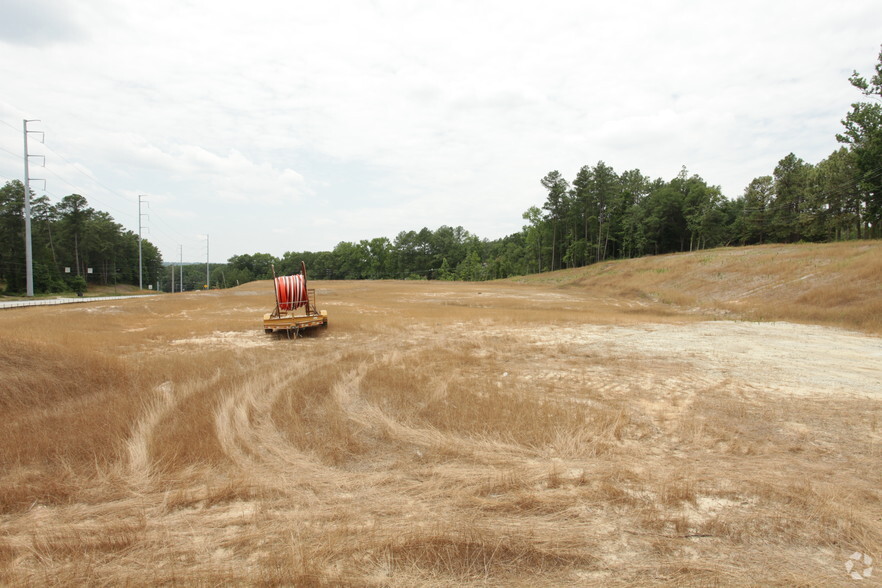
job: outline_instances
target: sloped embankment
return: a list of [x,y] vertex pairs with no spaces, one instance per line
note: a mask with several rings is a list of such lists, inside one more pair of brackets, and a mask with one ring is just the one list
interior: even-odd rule
[[781,244],[718,249],[606,262],[582,268],[528,277],[527,280],[553,281],[564,287],[585,288],[604,295],[657,301],[682,310],[724,314],[752,320],[780,320],[842,327],[882,335],[882,241],[858,241],[827,244]]

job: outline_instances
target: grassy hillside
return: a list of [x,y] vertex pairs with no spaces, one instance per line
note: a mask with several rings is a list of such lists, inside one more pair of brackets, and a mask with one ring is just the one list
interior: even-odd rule
[[556,284],[563,287],[585,289],[593,294],[667,304],[682,310],[758,320],[779,320],[835,326],[882,334],[882,241],[860,241],[828,244],[780,244],[734,248],[726,248],[603,263],[581,268],[522,278],[517,281]]

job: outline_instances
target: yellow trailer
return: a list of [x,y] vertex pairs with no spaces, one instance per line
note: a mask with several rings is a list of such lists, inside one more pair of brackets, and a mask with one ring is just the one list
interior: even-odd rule
[[[327,327],[328,321],[328,315],[326,310],[316,311],[315,306],[311,303],[305,314],[283,311],[279,311],[278,306],[272,313],[265,313],[263,319],[264,329],[266,333],[271,333],[282,330],[290,331],[316,327]],[[314,296],[314,290],[310,290],[310,297]]]

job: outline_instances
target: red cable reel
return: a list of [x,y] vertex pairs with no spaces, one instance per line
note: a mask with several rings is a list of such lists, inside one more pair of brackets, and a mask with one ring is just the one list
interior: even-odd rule
[[275,284],[280,311],[291,311],[300,308],[308,303],[308,295],[306,281],[306,273],[305,264],[301,261],[301,273],[293,275],[279,277],[275,278]]

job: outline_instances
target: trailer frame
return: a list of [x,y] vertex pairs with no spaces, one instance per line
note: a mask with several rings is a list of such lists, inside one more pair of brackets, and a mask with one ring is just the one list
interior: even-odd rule
[[315,291],[314,289],[307,289],[308,295],[308,300],[301,312],[293,311],[282,311],[278,302],[272,312],[264,314],[263,321],[265,333],[269,334],[278,331],[299,332],[299,330],[317,327],[327,327],[328,323],[327,311],[317,309]]

